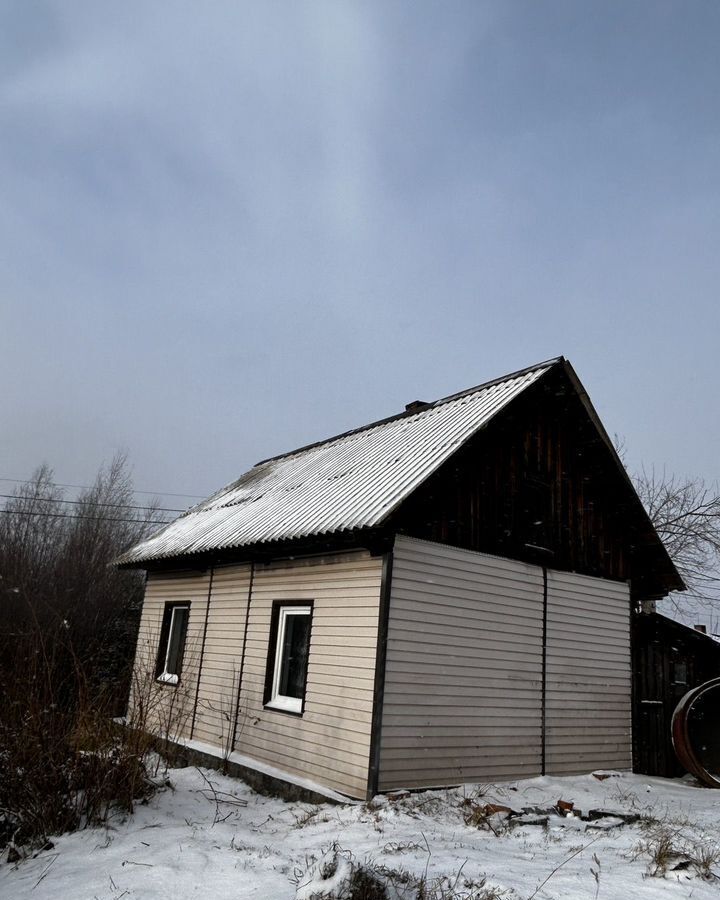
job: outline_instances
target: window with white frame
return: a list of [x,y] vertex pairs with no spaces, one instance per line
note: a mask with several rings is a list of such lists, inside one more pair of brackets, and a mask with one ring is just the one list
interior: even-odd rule
[[156,673],[157,680],[166,684],[178,685],[181,671],[189,613],[189,604],[167,603],[164,612],[157,662]]
[[312,602],[288,603],[276,602],[273,606],[265,695],[265,706],[275,709],[298,714],[303,713],[309,653],[312,615]]

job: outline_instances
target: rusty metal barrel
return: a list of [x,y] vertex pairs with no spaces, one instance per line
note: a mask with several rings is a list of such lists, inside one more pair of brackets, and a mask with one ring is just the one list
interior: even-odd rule
[[687,692],[679,702],[673,714],[672,723],[672,739],[675,752],[681,764],[704,784],[710,787],[720,788],[720,678],[714,678]]

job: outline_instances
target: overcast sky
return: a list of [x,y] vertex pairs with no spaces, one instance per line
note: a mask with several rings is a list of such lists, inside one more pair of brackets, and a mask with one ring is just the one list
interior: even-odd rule
[[720,478],[719,354],[720,6],[717,2],[511,2],[211,2],[55,2],[6,0],[0,4],[0,368],[0,477],[25,479],[42,460],[52,464],[60,481],[85,484],[118,447],[129,450],[138,489],[206,495],[260,459],[398,411],[410,400],[439,397],[560,353],[572,361],[610,432],[624,434],[631,466],[643,462],[710,479]]

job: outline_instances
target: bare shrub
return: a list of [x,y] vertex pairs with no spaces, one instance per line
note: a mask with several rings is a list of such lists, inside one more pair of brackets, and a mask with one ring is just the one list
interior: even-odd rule
[[16,643],[16,666],[0,669],[0,687],[4,700],[0,722],[0,847],[43,846],[52,835],[106,821],[112,810],[132,811],[135,800],[148,795],[153,786],[146,773],[144,761],[149,741],[139,721],[134,728],[119,729],[110,716],[112,697],[92,688],[74,651],[66,628],[61,624],[53,631],[37,631]]
[[135,572],[120,572],[109,565],[118,554],[145,535],[155,520],[152,506],[137,511],[125,457],[119,454],[69,506],[49,467],[42,466],[31,481],[17,490],[0,517],[0,598],[4,615],[0,620],[0,847],[46,843],[50,835],[106,820],[112,809],[131,810],[136,799],[152,789],[143,762],[149,743],[145,728],[148,706],[138,710],[129,728],[121,729],[111,720],[125,709],[143,590],[142,576]]
[[[177,684],[169,685],[156,680],[156,652],[160,641],[159,634],[148,627],[138,645],[136,657],[132,669],[131,683],[125,723],[130,730],[146,730],[148,738],[164,757],[174,762],[181,749],[182,739],[190,732],[196,693],[196,677],[182,677]],[[186,674],[196,672],[199,666],[199,648],[196,640],[186,644],[183,655],[183,670]]]

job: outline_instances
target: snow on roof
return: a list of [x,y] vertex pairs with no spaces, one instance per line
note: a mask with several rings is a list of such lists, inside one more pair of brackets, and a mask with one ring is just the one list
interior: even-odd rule
[[552,367],[562,358],[548,361],[429,404],[418,411],[407,412],[258,464],[236,480],[121,556],[116,563],[128,565],[210,551],[354,530],[377,526],[467,440]]

